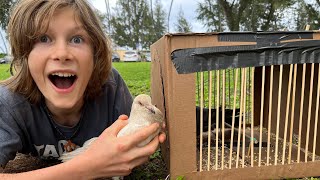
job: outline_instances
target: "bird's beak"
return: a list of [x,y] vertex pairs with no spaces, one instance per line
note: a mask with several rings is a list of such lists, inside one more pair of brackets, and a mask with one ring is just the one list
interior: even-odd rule
[[151,113],[155,114],[155,111],[152,105],[148,105],[150,106],[146,106],[146,107]]

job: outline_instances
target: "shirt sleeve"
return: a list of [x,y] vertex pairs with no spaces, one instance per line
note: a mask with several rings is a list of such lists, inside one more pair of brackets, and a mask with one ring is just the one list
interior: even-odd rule
[[21,129],[17,123],[16,122],[12,115],[12,111],[10,111],[0,100],[0,166],[4,167],[7,163],[10,160],[14,159],[17,152],[21,150],[22,148],[22,142],[20,137],[19,134],[21,134]]
[[115,121],[120,115],[124,114],[129,116],[130,114],[132,104],[133,100],[132,95],[131,95],[127,86],[125,82],[119,73],[114,69],[111,71],[113,72],[112,74],[116,82],[117,86],[115,95],[114,114],[115,115],[114,117]]

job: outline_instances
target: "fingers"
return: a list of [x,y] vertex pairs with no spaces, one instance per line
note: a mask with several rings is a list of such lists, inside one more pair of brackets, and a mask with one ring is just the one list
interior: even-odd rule
[[166,134],[163,132],[162,131],[159,135],[159,141],[160,143],[164,143],[164,142],[166,139]]
[[[117,136],[117,135],[122,128],[128,124],[128,122],[126,121],[124,121],[124,119],[117,119],[119,120],[117,120],[110,126],[106,129],[104,131],[101,135],[103,137],[108,135],[109,134],[116,136]],[[122,116],[118,117],[120,118]]]
[[131,161],[125,164],[122,164],[116,168],[113,169],[115,175],[116,173],[116,176],[126,176],[130,174],[134,168],[141,165],[145,163],[149,160],[149,158],[145,156],[146,157],[141,157],[134,159]]
[[139,158],[138,158],[134,160],[131,162],[131,166],[134,168],[143,164],[149,161],[149,157],[147,156]]
[[142,147],[136,147],[132,149],[131,154],[134,155],[134,156],[139,158],[140,157],[148,157],[152,155],[157,150],[159,146],[159,142],[158,137],[155,137],[150,143]]

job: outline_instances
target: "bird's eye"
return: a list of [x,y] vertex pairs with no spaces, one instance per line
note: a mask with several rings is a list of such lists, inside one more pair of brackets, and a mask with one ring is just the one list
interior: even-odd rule
[[143,106],[141,105],[144,105],[139,101],[138,100],[139,105]]

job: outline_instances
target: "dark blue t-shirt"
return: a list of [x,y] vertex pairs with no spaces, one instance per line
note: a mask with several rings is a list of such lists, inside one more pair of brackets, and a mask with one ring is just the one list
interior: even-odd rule
[[[86,101],[83,109],[81,121],[74,127],[69,128],[60,126],[51,121],[46,111],[43,103],[36,105],[30,104],[25,98],[18,94],[10,91],[5,86],[0,86],[0,165],[4,166],[8,161],[14,159],[17,152],[39,156],[45,159],[58,158],[64,151],[63,145],[67,142],[65,138],[69,135],[62,137],[61,132],[68,134],[69,130],[71,134],[75,133],[71,139],[77,146],[82,146],[85,141],[93,137],[97,137],[108,127],[122,114],[129,115],[132,103],[132,97],[124,81],[116,70],[113,68],[111,73],[103,88],[103,94],[91,101]],[[57,129],[59,127],[59,133]]]

